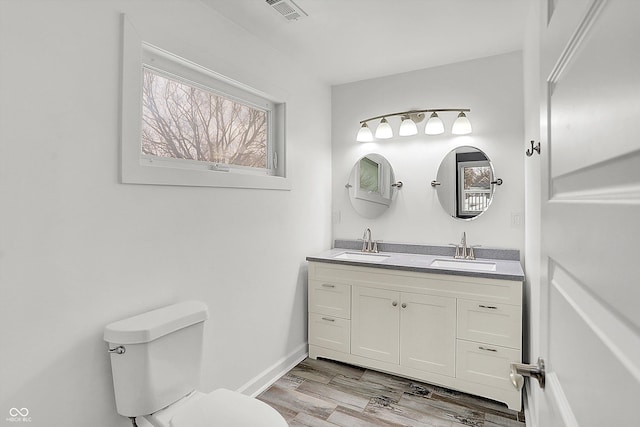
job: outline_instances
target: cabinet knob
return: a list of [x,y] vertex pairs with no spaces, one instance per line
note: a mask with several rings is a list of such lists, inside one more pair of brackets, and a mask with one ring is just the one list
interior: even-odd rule
[[404,308],[408,307],[407,306],[407,304],[406,303],[402,303],[401,307]]
[[394,307],[398,305],[398,302],[397,301],[393,301],[392,303],[392,307],[393,305]]

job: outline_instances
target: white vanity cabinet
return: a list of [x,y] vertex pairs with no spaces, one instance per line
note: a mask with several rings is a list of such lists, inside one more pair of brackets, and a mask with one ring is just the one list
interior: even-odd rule
[[512,409],[521,410],[521,394],[509,383],[510,363],[521,361],[522,323],[522,282],[478,277],[448,275],[320,262],[309,262],[309,354],[311,358],[321,357],[380,370],[486,397],[506,403]]

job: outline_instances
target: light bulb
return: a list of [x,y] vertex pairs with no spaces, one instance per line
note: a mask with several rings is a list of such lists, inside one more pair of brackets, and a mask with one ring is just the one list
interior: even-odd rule
[[405,116],[402,120],[399,130],[399,135],[402,136],[409,136],[414,135],[418,132],[416,123],[409,117]]
[[471,123],[470,122],[464,113],[465,112],[460,112],[457,119],[454,122],[452,128],[452,134],[459,135],[463,135],[471,133],[472,131]]
[[356,141],[359,142],[369,142],[373,141],[373,135],[366,122],[364,123],[363,123],[357,134]]
[[426,124],[425,129],[425,134],[430,135],[438,135],[444,133],[444,124],[435,111],[433,112],[430,117]]
[[383,118],[380,123],[377,127],[376,129],[375,136],[377,139],[388,139],[393,137],[393,131],[386,118]]

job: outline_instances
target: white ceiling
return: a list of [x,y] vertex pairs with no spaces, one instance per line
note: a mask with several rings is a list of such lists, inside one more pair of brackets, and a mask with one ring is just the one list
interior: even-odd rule
[[367,79],[514,51],[522,48],[524,23],[530,0],[294,0],[309,16],[297,21],[288,21],[263,0],[201,0],[221,14],[295,60],[312,73],[332,85]]

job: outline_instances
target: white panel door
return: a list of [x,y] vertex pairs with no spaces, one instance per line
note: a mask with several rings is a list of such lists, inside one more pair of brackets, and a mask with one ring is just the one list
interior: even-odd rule
[[399,310],[400,292],[357,286],[352,286],[352,319],[351,350],[352,354],[376,360],[399,364]]
[[541,58],[542,102],[541,108],[542,178],[541,211],[542,222],[539,341],[536,346],[546,361],[547,379],[545,389],[530,383],[534,425],[547,427],[562,426],[630,426],[638,423],[633,413],[640,400],[640,261],[638,247],[640,236],[640,1],[633,0],[542,0]]

